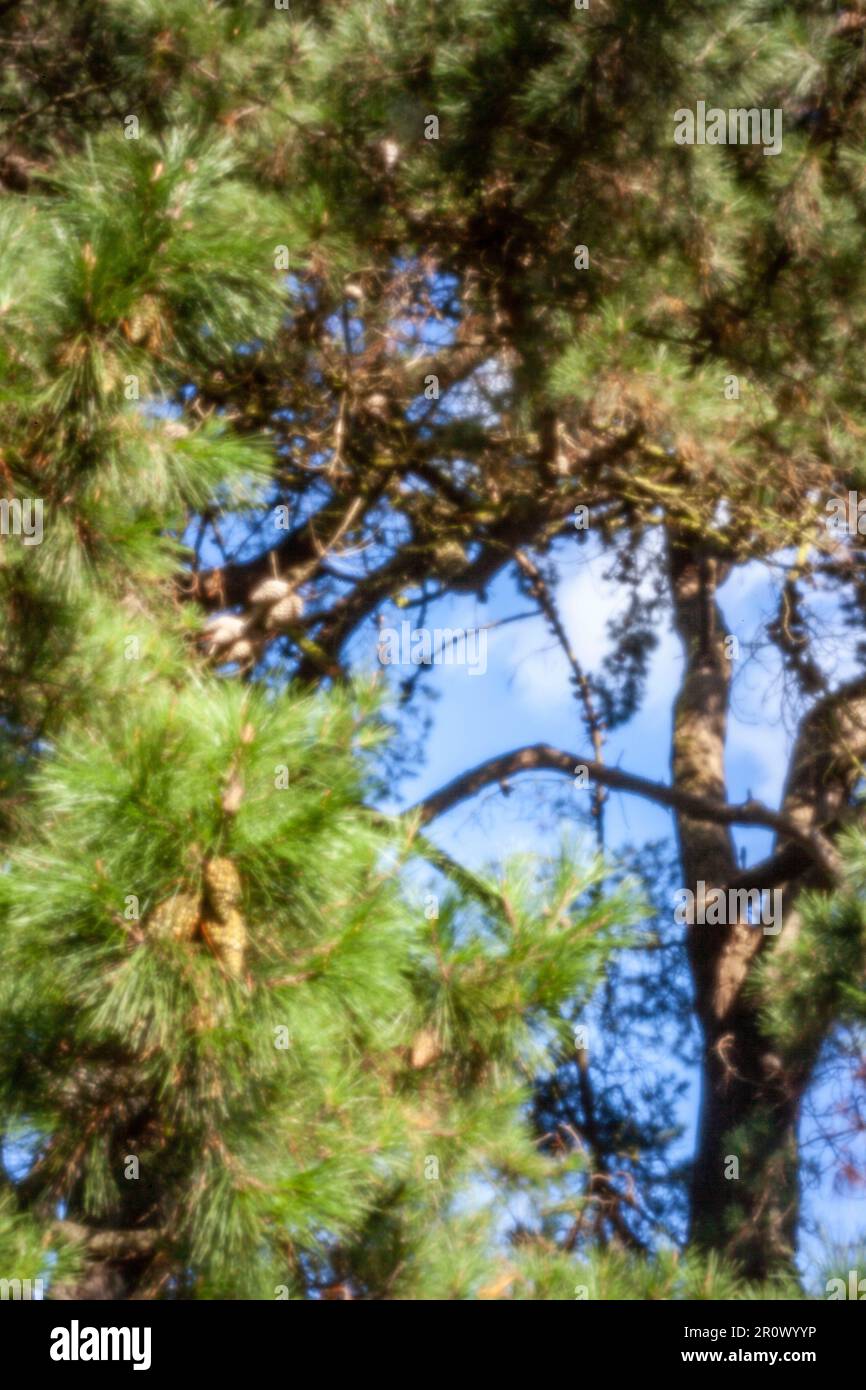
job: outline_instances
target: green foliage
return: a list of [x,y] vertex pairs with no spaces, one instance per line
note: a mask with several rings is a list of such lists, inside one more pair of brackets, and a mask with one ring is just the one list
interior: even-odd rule
[[[595,1298],[774,1297],[716,1261],[565,1253],[547,1234],[579,1221],[590,1203],[580,1183],[597,1154],[545,1152],[530,1130],[531,1084],[571,1055],[570,1024],[592,1001],[640,908],[568,843],[550,864],[521,860],[485,877],[457,873],[432,917],[418,903],[420,836],[371,812],[389,757],[373,692],[334,681],[347,639],[389,600],[427,603],[429,579],[481,595],[521,544],[546,556],[586,491],[603,542],[626,536],[620,566],[634,598],[598,698],[610,728],[637,709],[658,611],[638,591],[645,529],[659,525],[701,536],[724,560],[802,545],[830,479],[858,478],[866,405],[858,362],[866,337],[860,46],[841,36],[830,4],[594,2],[589,9],[498,0],[313,1],[287,12],[234,0],[84,0],[15,11],[0,92],[4,145],[0,157],[0,468],[7,497],[44,501],[45,545],[3,537],[0,559],[0,817],[5,850],[0,885],[0,1117],[16,1159],[0,1215],[0,1259],[62,1279],[95,1262],[95,1232],[145,1233],[153,1247],[127,1283],[140,1296],[310,1297],[343,1285],[359,1297],[573,1299],[580,1284]],[[201,658],[182,568],[228,558],[224,530],[259,554],[263,509],[290,501],[296,526],[279,559],[306,566],[335,532],[359,560],[357,585],[322,564],[305,595],[309,631],[243,678],[217,680]],[[851,891],[804,900],[803,927],[758,972],[767,1028],[795,1055],[801,1017],[863,1022],[862,844],[851,840]],[[671,139],[673,111],[699,91],[721,105],[782,106],[786,141],[778,159],[747,147],[679,149]],[[156,929],[161,908],[191,896],[203,911],[212,860],[229,860],[240,879],[244,967],[236,978],[204,929],[180,941]],[[336,687],[317,694],[282,677],[313,666]],[[636,1136],[606,1099],[598,1108],[623,1147]],[[442,407],[419,398],[431,360],[443,383]],[[574,244],[590,247],[589,270],[575,269]],[[742,385],[735,409],[723,389],[730,374]],[[563,457],[545,455],[550,424]],[[644,1125],[651,1159],[663,1142]]]
[[[43,1293],[47,1293],[49,1286],[60,1281],[74,1278],[80,1270],[80,1254],[75,1243],[60,1229],[52,1230],[49,1237],[42,1222],[30,1214],[21,1212],[12,1192],[7,1189],[0,1193],[0,1279],[31,1281],[31,1296],[38,1293],[39,1285],[36,1281],[41,1281]],[[8,1296],[16,1297],[14,1291]]]
[[[42,1205],[70,1204],[78,1221],[158,1231],[158,1269],[191,1296],[271,1296],[279,1284],[302,1290],[297,1269],[328,1268],[336,1247],[362,1289],[393,1275],[368,1227],[387,1229],[387,1249],[431,1240],[441,1225],[446,1243],[455,1203],[479,1181],[534,1188],[545,1174],[522,1118],[526,1080],[555,1038],[563,1002],[592,992],[628,907],[625,896],[598,902],[566,854],[550,878],[519,864],[502,887],[502,910],[466,912],[456,898],[430,921],[399,889],[400,842],[364,809],[365,761],[382,737],[366,692],[320,696],[280,695],[200,673],[170,679],[177,657],[169,639],[142,623],[139,659],[124,660],[125,626],[105,618],[81,649],[101,680],[100,698],[66,727],[32,773],[27,808],[0,887],[3,907],[0,1104],[7,1123],[38,1136],[35,1170]],[[242,980],[229,979],[205,939],[173,941],[154,929],[154,909],[180,893],[201,894],[203,866],[213,857],[230,858],[239,876],[249,945]],[[124,1175],[130,1155],[140,1162],[139,1178]],[[241,788],[240,801],[226,810],[228,788]]]
[[862,1025],[866,1020],[866,915],[864,895],[866,888],[866,840],[861,830],[852,829],[839,838],[846,869],[845,881],[837,892],[804,894],[801,901],[801,918],[796,932],[789,932],[755,978],[753,987],[762,1002],[767,1029],[785,1050],[796,1056],[799,1038],[830,1020],[837,1025]]
[[262,433],[238,434],[215,416],[182,424],[167,403],[192,373],[247,352],[278,328],[285,310],[285,288],[274,268],[274,247],[293,240],[292,224],[266,195],[252,207],[237,174],[237,158],[223,138],[174,129],[162,139],[125,140],[120,125],[67,159],[28,201],[4,205],[0,263],[0,358],[5,492],[17,502],[38,502],[45,542],[31,546],[23,536],[3,537],[0,596],[5,617],[2,713],[24,741],[63,718],[67,686],[58,682],[74,634],[87,624],[100,592],[129,603],[149,581],[174,578],[182,555],[178,542],[191,516],[210,505],[238,507],[257,499],[272,473],[272,450]]
[[514,1296],[520,1299],[596,1301],[731,1301],[800,1298],[801,1294],[795,1282],[789,1279],[774,1280],[759,1284],[742,1279],[735,1267],[714,1255],[702,1256],[692,1251],[682,1255],[668,1249],[651,1258],[627,1254],[621,1251],[595,1254],[590,1260],[575,1262],[557,1251],[535,1252],[517,1263],[518,1275],[514,1284]]

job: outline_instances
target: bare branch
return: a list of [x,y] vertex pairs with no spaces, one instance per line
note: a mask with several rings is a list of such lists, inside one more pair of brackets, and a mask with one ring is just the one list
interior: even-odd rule
[[840,874],[840,858],[830,842],[816,830],[805,830],[781,814],[754,799],[738,804],[726,803],[659,783],[542,743],[514,750],[486,761],[458,776],[437,792],[417,804],[410,814],[420,815],[420,824],[426,824],[489,785],[503,781],[521,772],[545,770],[572,776],[578,767],[585,767],[588,777],[611,789],[636,795],[701,820],[719,824],[746,824],[763,826],[775,830],[782,839],[799,845],[832,880]]

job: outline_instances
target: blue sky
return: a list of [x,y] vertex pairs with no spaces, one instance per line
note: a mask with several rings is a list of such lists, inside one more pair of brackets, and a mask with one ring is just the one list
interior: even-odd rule
[[[473,676],[461,666],[434,666],[428,682],[438,695],[423,765],[403,790],[405,803],[419,799],[478,761],[521,745],[541,741],[590,756],[578,706],[573,697],[565,661],[541,617],[489,631],[487,673]],[[750,794],[775,807],[779,801],[797,713],[783,704],[783,684],[774,648],[749,658],[749,645],[776,610],[773,581],[766,568],[754,565],[736,570],[719,596],[728,632],[740,639],[740,656],[735,666],[727,761],[730,800],[740,801]],[[432,838],[465,864],[478,865],[519,850],[551,848],[551,825],[540,830],[527,797],[504,798],[496,786],[455,808],[432,826]],[[605,760],[656,780],[669,781],[671,713],[683,663],[678,641],[665,620],[652,661],[646,696],[633,721],[610,735]],[[580,546],[576,540],[557,549],[560,574],[558,604],[575,651],[585,670],[596,671],[609,646],[608,623],[622,612],[627,596],[604,579],[605,562],[592,542]],[[532,607],[506,576],[492,587],[486,604],[460,596],[447,599],[429,610],[428,627],[479,627]],[[673,835],[671,814],[636,797],[612,794],[605,809],[608,848]],[[834,1195],[829,1180],[820,1190],[806,1194],[805,1211],[819,1223],[826,1243],[849,1244],[866,1231],[866,1197]],[[836,680],[848,674],[849,664],[836,615],[819,591],[810,600],[828,636],[823,661]],[[772,836],[761,829],[735,828],[735,840],[752,864],[769,852]],[[356,665],[371,668],[376,665],[376,632],[372,625],[352,645]],[[694,1082],[682,1112],[685,1151],[691,1153],[698,1092]],[[553,773],[521,778],[535,781],[543,800],[545,786],[561,792],[564,779]],[[804,1267],[820,1257],[821,1239],[804,1244]],[[394,613],[395,625],[416,611]],[[571,794],[588,798],[588,790]]]

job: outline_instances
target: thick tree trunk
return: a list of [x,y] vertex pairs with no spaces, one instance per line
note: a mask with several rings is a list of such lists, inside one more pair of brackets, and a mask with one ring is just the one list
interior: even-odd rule
[[721,1251],[731,1257],[749,1278],[762,1279],[773,1273],[792,1272],[799,1208],[797,1133],[800,1101],[806,1077],[788,1071],[761,1032],[755,1011],[741,1005],[713,1024],[704,1023],[705,1044],[701,1103],[691,1189],[691,1241],[702,1248]]
[[[146,1165],[142,1176],[119,1182],[113,1210],[98,1221],[89,1213],[82,1182],[76,1183],[67,1198],[65,1219],[59,1224],[65,1236],[80,1246],[83,1258],[77,1277],[52,1288],[51,1297],[58,1300],[119,1301],[144,1297],[157,1297],[164,1235],[156,1223],[162,1206],[158,1165]],[[112,1140],[110,1162],[114,1172],[123,1173],[129,1155],[133,1155],[152,1142],[157,1107],[130,1088],[126,1096],[127,1114],[124,1110],[124,1100],[116,1092],[110,1099],[117,1128]],[[148,1177],[148,1167],[156,1168],[155,1177]],[[123,1066],[119,1064],[118,1073],[123,1077]],[[117,1078],[109,1073],[112,1084]]]
[[103,1260],[88,1262],[84,1272],[76,1281],[57,1286],[52,1292],[51,1296],[54,1301],[124,1301],[132,1298],[141,1282],[145,1266],[140,1262]]
[[[798,1210],[796,1134],[799,1103],[807,1073],[791,1074],[761,1031],[756,1005],[742,988],[767,939],[760,928],[743,921],[716,925],[694,923],[687,926],[687,950],[695,991],[696,1010],[704,1036],[701,1099],[691,1193],[691,1240],[700,1247],[728,1254],[754,1279],[792,1266]],[[684,671],[673,726],[672,775],[676,788],[726,801],[724,761],[730,679],[724,627],[714,594],[726,576],[717,559],[693,545],[673,543],[668,554],[675,623],[684,651]],[[684,887],[696,893],[701,881],[710,888],[726,888],[738,871],[733,841],[728,827],[679,814],[677,819]]]
[[156,1251],[160,1237],[157,1231],[140,1229],[101,1230],[66,1220],[62,1224],[66,1235],[81,1242],[85,1251],[83,1266],[77,1278],[59,1284],[51,1290],[52,1300],[122,1301],[142,1296],[155,1297],[156,1288],[152,1278]]

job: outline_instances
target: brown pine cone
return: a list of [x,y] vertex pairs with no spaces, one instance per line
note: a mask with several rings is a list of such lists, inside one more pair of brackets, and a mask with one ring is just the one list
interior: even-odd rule
[[207,861],[204,866],[204,880],[208,911],[202,923],[202,934],[215,955],[229,975],[236,979],[242,978],[247,940],[246,924],[238,908],[242,897],[241,881],[234,863],[226,857],[217,857]]
[[217,857],[206,861],[203,872],[207,899],[217,920],[225,920],[225,915],[238,906],[242,897],[242,889],[239,874],[234,864],[228,857]]
[[191,941],[196,936],[201,912],[201,906],[199,898],[191,893],[183,891],[161,902],[149,915],[145,924],[148,931],[152,932],[155,937],[180,941]]
[[226,915],[225,921],[217,921],[211,918],[205,918],[201,925],[202,934],[214,954],[229,976],[235,979],[243,979],[245,954],[247,942],[247,929],[243,918],[237,910],[231,909]]

